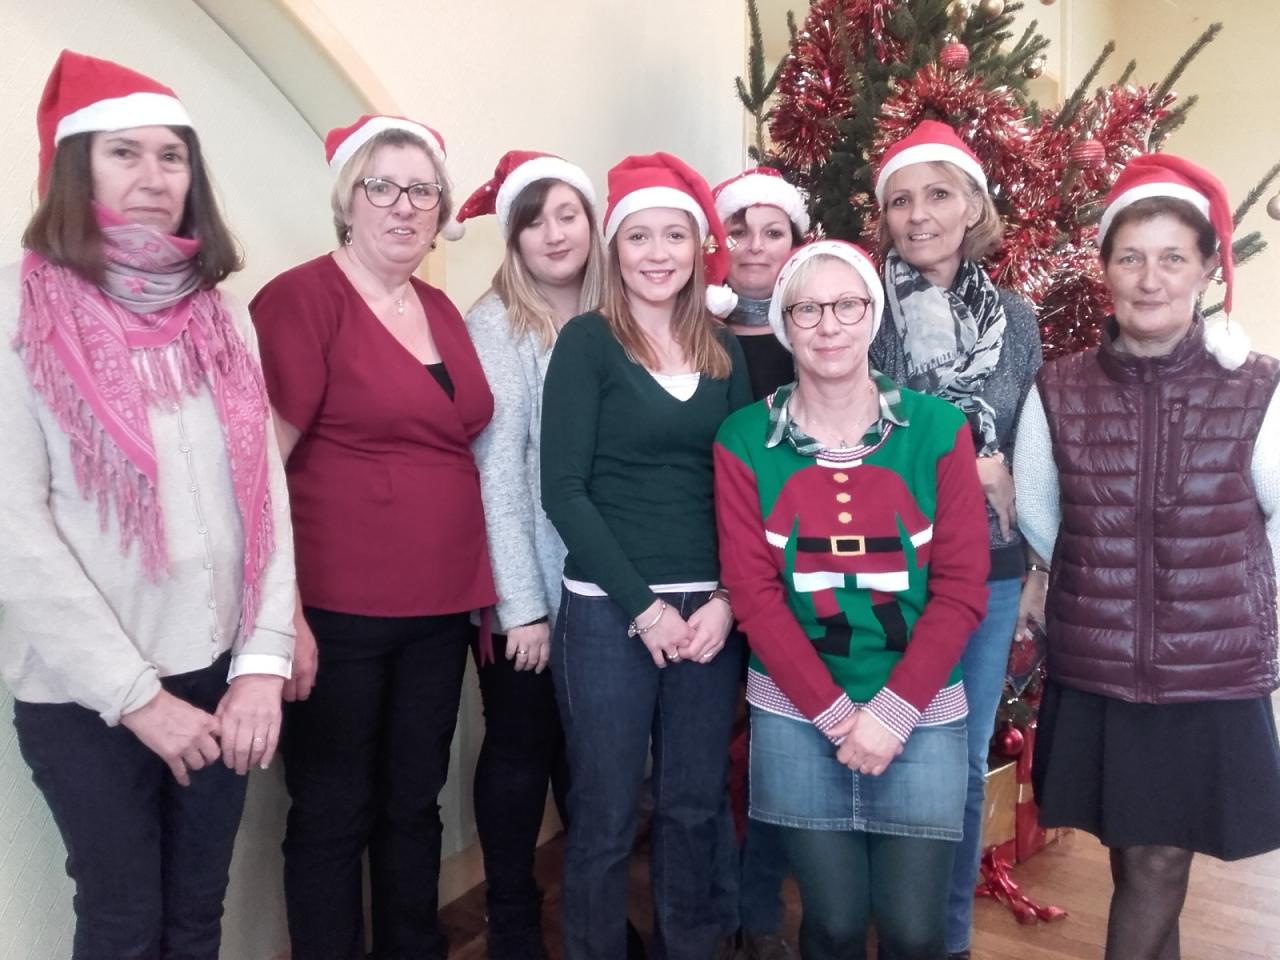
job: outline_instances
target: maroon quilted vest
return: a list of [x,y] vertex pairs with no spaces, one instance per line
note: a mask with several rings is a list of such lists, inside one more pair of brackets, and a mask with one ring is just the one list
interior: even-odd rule
[[1263,516],[1252,486],[1251,467],[1254,441],[1280,376],[1280,361],[1253,353],[1237,371],[1225,371],[1205,350],[1199,321],[1169,355],[1145,359],[1115,351],[1108,335],[1100,349],[1047,363],[1038,374],[1038,388],[1046,412],[1061,490],[1061,524],[1054,554],[1047,612],[1049,673],[1064,685],[1133,702],[1163,703],[1258,697],[1280,686],[1277,646],[1276,579]]

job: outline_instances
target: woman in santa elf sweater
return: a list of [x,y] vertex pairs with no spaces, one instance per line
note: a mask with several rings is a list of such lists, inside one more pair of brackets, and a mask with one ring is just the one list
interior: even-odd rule
[[741,351],[707,310],[732,308],[732,292],[713,284],[724,278],[724,231],[705,180],[680,159],[660,153],[627,158],[610,171],[605,233],[611,268],[600,312],[575,317],[560,333],[545,380],[542,428],[542,493],[545,510],[568,548],[560,606],[552,639],[551,663],[570,759],[569,830],[563,892],[565,956],[571,960],[624,957],[627,866],[639,816],[639,795],[652,742],[654,936],[659,957],[708,960],[722,934],[711,904],[717,823],[725,786],[729,739],[742,646],[729,637],[732,613],[719,581],[711,454],[716,429],[728,414],[750,400]]
[[842,241],[821,241],[801,248],[787,261],[776,283],[769,317],[776,337],[794,353],[798,380],[726,420],[715,446],[717,515],[725,584],[753,653],[747,696],[752,710],[751,817],[780,826],[804,904],[800,951],[807,960],[863,957],[868,920],[874,916],[883,956],[933,959],[944,953],[946,898],[965,799],[966,705],[958,664],[965,641],[985,612],[986,528],[970,430],[962,413],[943,401],[903,389],[870,369],[866,353],[880,320],[884,297],[874,268],[861,250]]
[[1017,629],[1043,617],[1045,571],[1027,567],[1024,546],[1017,529],[1014,489],[1009,463],[1013,455],[1018,413],[1041,363],[1041,347],[1034,309],[1023,298],[994,284],[979,261],[999,246],[1002,226],[977,157],[949,125],[926,120],[887,151],[876,178],[876,195],[880,205],[879,237],[887,304],[882,325],[869,350],[872,366],[900,384],[948,400],[967,416],[973,431],[979,473],[987,499],[991,571],[988,612],[965,646],[962,662],[964,687],[969,706],[969,780],[964,835],[957,855],[949,901],[948,952],[952,958],[967,958],[978,867],[989,743],[1004,684],[1011,641]]

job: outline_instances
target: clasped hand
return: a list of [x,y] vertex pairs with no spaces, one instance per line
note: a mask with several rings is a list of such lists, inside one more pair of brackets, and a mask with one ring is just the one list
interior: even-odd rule
[[207,712],[163,690],[145,705],[124,715],[120,720],[142,743],[165,761],[177,781],[184,786],[190,785],[190,771],[201,769],[221,758],[228,767],[243,775],[254,764],[266,769],[274,756],[279,737],[283,678],[269,675],[247,674],[233,679],[214,713]]

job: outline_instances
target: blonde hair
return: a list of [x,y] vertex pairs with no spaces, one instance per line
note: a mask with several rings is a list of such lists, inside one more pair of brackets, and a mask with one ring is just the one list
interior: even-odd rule
[[583,270],[578,309],[583,314],[597,308],[603,295],[606,260],[593,208],[577,188],[558,179],[544,179],[533,182],[520,191],[512,205],[504,257],[492,281],[491,288],[505,305],[512,337],[518,339],[529,333],[535,333],[545,350],[551,348],[557,335],[557,317],[554,310],[532,277],[519,251],[519,235],[540,214],[550,191],[555,185],[565,183],[579,199],[588,221],[590,235],[588,256]]
[[[990,194],[977,183],[972,176],[956,165],[946,161],[928,161],[930,168],[944,176],[946,180],[963,191],[968,201],[977,205],[980,211],[979,219],[971,226],[967,227],[961,243],[960,252],[965,259],[980,260],[999,249],[1002,241],[1003,224]],[[879,253],[882,259],[894,246],[883,207],[877,227],[877,237]]]
[[[732,371],[732,363],[718,333],[725,326],[706,309],[705,302],[706,279],[701,249],[697,249],[694,259],[692,276],[677,295],[671,318],[671,334],[683,351],[687,360],[697,372],[715,379],[727,379]],[[605,317],[612,333],[632,360],[652,370],[660,366],[650,341],[634,318],[630,310],[627,291],[622,279],[617,248],[619,233],[609,243],[609,269],[606,276],[600,311]],[[692,237],[698,237],[698,228],[692,216],[685,211]]]
[[380,132],[356,150],[340,170],[331,192],[331,204],[334,224],[339,242],[346,243],[351,225],[351,207],[353,192],[357,184],[366,174],[366,169],[374,152],[382,146],[402,147],[411,146],[421,148],[431,160],[435,170],[435,177],[441,188],[440,201],[436,208],[438,212],[437,223],[440,230],[450,220],[453,206],[452,185],[445,166],[421,137],[402,129],[391,129]]

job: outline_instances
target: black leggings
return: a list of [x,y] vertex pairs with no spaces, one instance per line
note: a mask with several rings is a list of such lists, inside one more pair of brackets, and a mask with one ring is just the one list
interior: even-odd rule
[[551,672],[516,671],[512,662],[504,657],[505,637],[494,635],[495,660],[477,669],[484,710],[485,734],[474,776],[474,812],[485,865],[491,955],[496,955],[493,940],[505,937],[537,937],[540,928],[541,896],[534,878],[534,858],[550,781],[562,817],[565,821],[563,798],[567,787],[567,761]]
[[834,831],[781,828],[788,855],[800,888],[803,912],[799,943],[804,960],[863,960],[866,956],[867,926],[874,916],[881,960],[945,960],[946,897],[957,844],[949,841],[848,831]]

